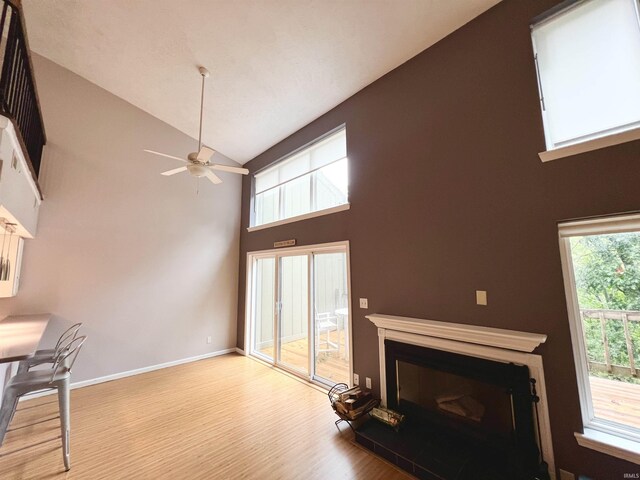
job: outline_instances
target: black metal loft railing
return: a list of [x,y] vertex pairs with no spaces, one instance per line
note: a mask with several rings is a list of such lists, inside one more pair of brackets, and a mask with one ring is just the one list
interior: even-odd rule
[[12,120],[23,148],[26,152],[36,178],[39,174],[43,147],[46,142],[46,137],[33,72],[28,44],[19,1],[15,0],[0,0],[2,11],[0,17],[0,55],[2,55],[2,64],[0,76],[0,114],[7,116]]

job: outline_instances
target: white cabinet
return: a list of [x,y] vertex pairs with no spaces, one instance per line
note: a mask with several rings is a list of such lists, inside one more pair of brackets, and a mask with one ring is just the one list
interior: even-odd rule
[[0,234],[0,247],[4,243],[3,253],[0,257],[0,298],[11,297],[17,294],[19,286],[24,240],[14,234],[10,240],[10,234],[6,234],[4,240]]
[[[0,114],[0,247],[4,246],[0,251],[0,298],[5,297],[16,296],[18,290],[23,247],[23,238],[32,239],[36,233],[39,209],[42,201],[41,195],[35,180],[32,175],[15,132],[14,126],[10,120]],[[14,231],[13,235],[5,234],[5,224],[10,224]]]
[[16,234],[25,238],[34,238],[36,231],[39,209],[41,202],[41,195],[23,154],[12,123],[5,116],[0,116],[0,222],[3,218],[8,222],[16,224]]

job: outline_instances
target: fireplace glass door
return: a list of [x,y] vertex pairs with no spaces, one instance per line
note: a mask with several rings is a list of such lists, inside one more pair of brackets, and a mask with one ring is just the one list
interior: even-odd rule
[[250,254],[249,287],[248,343],[251,347],[249,353],[292,373],[314,382],[330,386],[339,382],[350,383],[350,301],[348,285],[348,253],[346,244],[328,247],[283,249],[272,253]]
[[510,393],[507,389],[487,382],[428,367],[397,360],[397,380],[398,404],[401,408],[408,403],[410,409],[420,409],[431,418],[437,418],[452,424],[458,424],[462,427],[485,431],[506,438],[511,436],[513,428],[513,419]]

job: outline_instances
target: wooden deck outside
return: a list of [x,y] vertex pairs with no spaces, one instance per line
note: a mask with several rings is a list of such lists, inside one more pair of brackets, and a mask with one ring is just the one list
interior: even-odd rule
[[594,411],[596,417],[622,423],[640,428],[640,385],[634,384],[597,377],[591,376],[590,380]]
[[[343,331],[330,332],[330,341],[340,347],[336,350],[328,352],[321,352],[318,356],[318,361],[316,367],[316,374],[332,382],[339,383],[350,383],[349,376],[349,362],[346,356],[345,343],[345,336]],[[288,366],[306,373],[308,368],[308,339],[303,339],[285,343],[282,345],[281,354],[281,362]],[[269,357],[273,356],[273,349],[270,347],[261,350],[261,353]],[[321,348],[325,348],[325,333],[322,336]]]

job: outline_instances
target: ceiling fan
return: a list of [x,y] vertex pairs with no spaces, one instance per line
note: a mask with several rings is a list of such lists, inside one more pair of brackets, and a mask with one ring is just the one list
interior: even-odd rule
[[211,163],[211,159],[215,151],[203,145],[202,144],[202,129],[203,113],[204,91],[205,79],[209,77],[210,73],[207,69],[201,66],[199,69],[202,79],[200,118],[198,145],[198,151],[189,153],[186,159],[147,149],[143,151],[153,154],[169,158],[187,163],[187,165],[160,173],[165,176],[171,176],[186,171],[195,177],[206,177],[214,184],[219,184],[223,181],[213,172],[215,170],[246,175],[250,172],[245,168],[236,167]]

